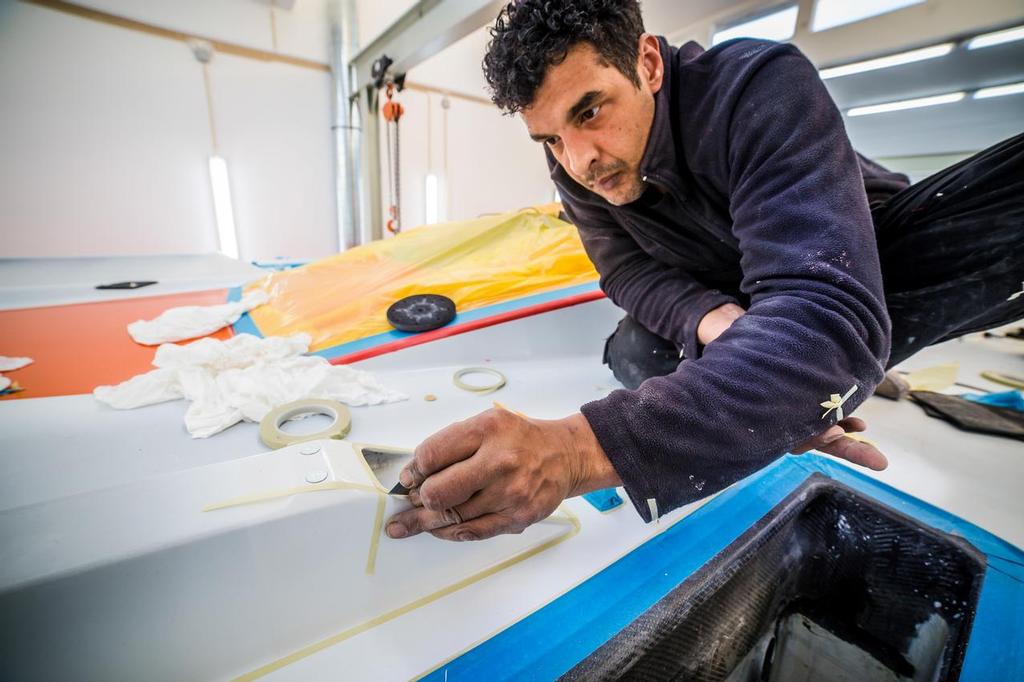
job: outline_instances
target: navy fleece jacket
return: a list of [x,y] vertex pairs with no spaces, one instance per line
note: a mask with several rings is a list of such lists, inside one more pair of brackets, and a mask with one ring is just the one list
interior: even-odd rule
[[[578,228],[607,295],[647,328],[681,346],[686,358],[672,375],[650,379],[634,391],[618,390],[581,408],[641,516],[646,520],[717,491],[770,463],[795,445],[823,431],[867,398],[881,379],[889,350],[889,326],[869,201],[882,200],[907,185],[906,177],[891,173],[856,154],[847,137],[841,117],[812,64],[792,45],[745,39],[728,42],[705,51],[693,42],[676,49],[660,40],[667,77],[655,98],[655,116],[640,172],[652,186],[639,201],[617,208],[572,180],[548,153],[549,164],[567,214]],[[696,328],[705,313],[729,301],[741,304],[748,312],[705,349],[697,341]]]

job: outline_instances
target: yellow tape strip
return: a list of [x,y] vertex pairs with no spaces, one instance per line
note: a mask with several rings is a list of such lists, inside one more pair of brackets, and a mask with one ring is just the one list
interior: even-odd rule
[[530,419],[525,414],[519,411],[511,409],[504,405],[504,404],[497,401],[493,401],[493,405],[496,409],[500,409],[509,412],[518,416],[524,419]]
[[382,494],[378,493],[378,498],[376,508],[376,512],[365,571],[366,574],[371,575],[375,573],[375,565],[381,533],[383,527],[386,499],[386,494]]
[[362,484],[339,481],[326,482],[250,495],[238,497],[209,505],[203,508],[204,512],[251,504],[292,496],[297,494],[329,490],[338,490],[342,489],[363,491],[376,494],[380,493],[376,488]]
[[257,679],[318,652],[435,601],[544,551],[576,535],[580,529],[580,521],[570,510],[560,508],[567,518],[554,520],[563,522],[570,527],[566,533],[527,550],[522,553],[396,609],[387,612],[306,647],[235,679],[238,682],[243,682]]
[[[556,595],[548,602],[525,614],[514,622],[520,622],[581,585],[608,566],[623,558],[640,546],[652,540],[685,519],[697,509],[693,509],[685,516],[680,517],[669,523],[662,526],[653,534],[615,556],[605,565],[598,568],[593,572],[584,576],[579,580]],[[476,641],[446,658],[429,669],[413,677],[414,681],[421,679],[444,667],[449,663],[483,643],[489,640],[499,633],[504,631],[510,624],[501,627],[485,635]],[[701,500],[701,506],[714,497],[714,496]],[[567,507],[564,511],[575,519],[576,518]]]
[[1024,389],[1024,378],[990,370],[980,372],[982,377],[991,381],[1018,389]]

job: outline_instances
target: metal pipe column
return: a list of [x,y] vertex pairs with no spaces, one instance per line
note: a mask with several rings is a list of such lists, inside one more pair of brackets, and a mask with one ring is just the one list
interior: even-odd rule
[[332,128],[334,147],[336,214],[337,218],[338,250],[344,251],[363,242],[360,228],[361,209],[359,182],[361,131],[353,117],[353,109],[358,104],[351,99],[352,75],[351,59],[358,51],[358,36],[355,0],[332,0],[327,8],[330,28],[330,58],[333,90],[332,105]]

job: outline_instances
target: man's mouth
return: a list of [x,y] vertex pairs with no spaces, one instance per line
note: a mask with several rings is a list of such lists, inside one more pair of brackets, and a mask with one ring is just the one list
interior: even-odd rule
[[622,172],[620,170],[594,182],[595,186],[604,191],[609,191],[617,185],[621,177]]

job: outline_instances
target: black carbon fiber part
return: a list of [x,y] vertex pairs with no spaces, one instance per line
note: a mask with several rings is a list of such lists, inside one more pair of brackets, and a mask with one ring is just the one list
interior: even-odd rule
[[[929,680],[958,680],[986,565],[985,556],[961,538],[931,528],[823,475],[814,474],[762,519],[707,564],[563,676],[565,680],[681,680],[700,682],[779,679],[771,673],[778,625],[797,613],[880,663],[888,671],[884,677],[856,676],[860,682],[882,679],[917,680],[927,674]],[[925,622],[941,617],[944,640],[929,661],[910,651]],[[818,674],[799,679],[829,679]]]

